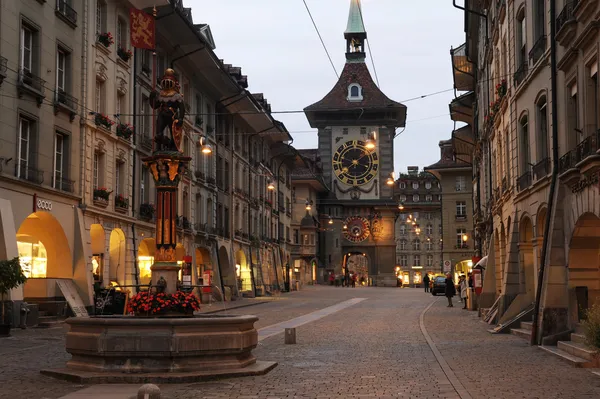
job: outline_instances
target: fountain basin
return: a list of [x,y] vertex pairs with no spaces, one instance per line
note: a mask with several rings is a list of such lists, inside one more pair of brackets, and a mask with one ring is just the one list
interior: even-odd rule
[[67,320],[70,329],[66,337],[66,349],[73,357],[62,370],[42,370],[43,374],[79,382],[90,383],[187,382],[214,378],[265,374],[277,365],[273,362],[258,362],[252,352],[258,342],[258,334],[253,324],[259,319],[255,316],[203,316],[192,317],[158,318],[146,318],[123,316],[72,318]]

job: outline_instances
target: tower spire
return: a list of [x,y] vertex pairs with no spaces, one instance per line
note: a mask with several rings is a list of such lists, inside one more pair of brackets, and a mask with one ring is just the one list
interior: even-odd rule
[[364,50],[364,42],[367,38],[367,34],[364,25],[360,0],[351,0],[348,22],[346,30],[344,34],[347,44],[346,56],[347,62],[364,62],[366,57]]

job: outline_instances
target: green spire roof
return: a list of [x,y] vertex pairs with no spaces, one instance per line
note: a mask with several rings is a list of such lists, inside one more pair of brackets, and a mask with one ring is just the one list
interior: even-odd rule
[[347,28],[345,33],[366,33],[365,28],[363,22],[362,14],[360,0],[351,0],[349,16]]

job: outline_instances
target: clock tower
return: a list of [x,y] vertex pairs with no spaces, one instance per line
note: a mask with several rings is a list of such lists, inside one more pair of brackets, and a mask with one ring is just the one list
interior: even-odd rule
[[351,0],[347,29],[344,34],[346,42],[346,63],[338,81],[331,91],[321,100],[307,107],[304,111],[311,126],[318,129],[318,149],[323,167],[323,179],[331,187],[328,195],[319,199],[317,204],[323,228],[320,240],[320,259],[327,271],[337,274],[355,273],[376,285],[396,285],[394,224],[397,207],[392,198],[392,189],[385,183],[393,173],[394,162],[393,141],[396,129],[405,126],[406,106],[388,98],[373,81],[366,64],[365,41],[368,37],[364,26],[360,0]]

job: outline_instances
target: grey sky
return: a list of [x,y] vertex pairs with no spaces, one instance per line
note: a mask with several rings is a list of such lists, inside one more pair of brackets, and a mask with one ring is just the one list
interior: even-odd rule
[[[194,23],[209,23],[216,43],[216,54],[228,63],[241,67],[244,74],[248,75],[250,92],[263,92],[275,111],[300,110],[324,97],[334,85],[337,79],[310,20],[302,0],[185,0],[183,4],[193,8]],[[451,62],[449,52],[451,46],[457,47],[464,41],[463,14],[453,7],[451,0],[362,0],[363,15],[382,91],[393,100],[402,101],[453,87]],[[455,94],[451,91],[445,93],[405,103],[408,107],[407,128],[395,141],[395,172],[405,172],[408,165],[426,166],[439,160],[439,141],[450,137],[454,124],[449,118],[448,104]],[[347,22],[350,0],[306,0],[338,72],[341,73],[345,60],[345,41],[343,35]],[[304,114],[276,115],[292,133],[296,148],[317,148],[316,131],[310,129]],[[369,53],[367,63],[375,80]]]

